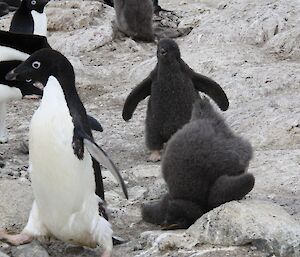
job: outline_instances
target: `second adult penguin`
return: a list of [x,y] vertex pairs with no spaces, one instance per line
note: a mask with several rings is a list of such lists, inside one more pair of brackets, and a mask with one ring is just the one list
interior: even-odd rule
[[149,41],[150,42],[154,41],[154,37],[152,25],[153,9],[153,4],[151,0],[114,0],[114,6],[116,14],[116,21],[118,29],[126,35],[131,37],[135,40]]
[[47,18],[44,9],[45,5],[50,1],[48,0],[23,0],[20,6],[13,16],[10,27],[9,31],[11,32],[27,34],[33,34],[37,35],[46,36],[47,34]]
[[198,91],[205,93],[213,99],[223,111],[228,109],[229,103],[225,93],[219,84],[209,78],[195,72],[181,59],[179,47],[174,40],[168,39],[163,39],[159,41],[157,52],[158,63],[154,69],[147,78],[134,88],[127,98],[125,102],[122,115],[124,120],[127,121],[131,118],[134,111],[139,102],[149,96],[146,120],[146,145],[152,152],[149,158],[150,161],[156,161],[160,160],[163,146],[175,132],[190,120],[193,102],[200,97]]

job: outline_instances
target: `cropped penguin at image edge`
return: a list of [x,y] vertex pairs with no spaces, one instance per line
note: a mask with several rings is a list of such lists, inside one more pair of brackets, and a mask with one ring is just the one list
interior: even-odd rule
[[22,0],[21,5],[15,13],[12,19],[9,31],[14,33],[33,34],[37,35],[46,36],[47,34],[47,17],[45,11],[44,13],[44,8],[49,1],[50,0]]

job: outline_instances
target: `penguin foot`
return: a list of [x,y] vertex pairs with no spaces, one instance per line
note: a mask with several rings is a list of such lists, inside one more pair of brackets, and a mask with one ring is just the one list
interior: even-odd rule
[[111,257],[111,251],[107,250],[106,250],[102,253],[101,257]]
[[149,157],[147,161],[150,162],[157,162],[161,160],[161,152],[159,150],[156,150],[152,151],[150,156]]
[[35,238],[33,236],[25,233],[22,233],[14,235],[8,235],[6,231],[1,229],[0,232],[0,240],[3,240],[12,245],[16,246],[29,243]]

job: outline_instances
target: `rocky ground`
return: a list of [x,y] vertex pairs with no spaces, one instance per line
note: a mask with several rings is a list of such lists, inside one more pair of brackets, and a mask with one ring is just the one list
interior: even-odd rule
[[[146,100],[139,105],[132,119],[127,123],[122,120],[121,114],[124,101],[130,90],[148,74],[156,63],[156,44],[136,42],[113,30],[114,10],[95,1],[53,1],[47,6],[49,34],[49,41],[53,48],[63,52],[72,62],[76,71],[79,92],[89,114],[100,120],[105,132],[95,134],[97,141],[110,155],[121,171],[129,189],[129,201],[125,200],[119,188],[108,172],[104,171],[106,195],[111,211],[111,220],[115,233],[130,241],[125,244],[115,247],[114,256],[133,256],[146,257],[151,256],[214,257],[225,256],[240,257],[245,256],[258,257],[277,256],[300,257],[300,107],[300,1],[271,0],[267,1],[253,0],[161,0],[161,6],[174,12],[154,17],[156,28],[181,37],[176,39],[181,49],[183,59],[195,70],[212,78],[222,85],[230,100],[230,109],[223,114],[234,131],[250,140],[255,150],[255,156],[248,169],[257,177],[255,187],[246,200],[226,204],[203,216],[187,231],[167,232],[141,221],[140,208],[141,203],[158,198],[166,190],[160,174],[160,164],[146,163],[148,153],[144,144],[144,125]],[[21,142],[27,139],[29,121],[39,102],[26,100],[10,103],[8,116],[9,142],[0,146],[0,161],[6,165],[0,169],[0,227],[15,233],[25,226],[32,201],[32,195],[28,173],[28,156],[21,152]],[[12,247],[0,242],[0,256],[54,256],[100,256],[98,251],[72,246],[55,240],[42,239],[26,246]],[[7,29],[11,16],[4,16],[0,21],[1,29]]]

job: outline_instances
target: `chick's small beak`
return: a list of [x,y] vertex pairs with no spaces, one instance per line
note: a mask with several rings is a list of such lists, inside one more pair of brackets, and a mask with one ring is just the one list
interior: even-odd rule
[[10,72],[6,74],[5,79],[9,81],[16,80],[16,76],[18,75],[16,75],[14,70],[10,71]]
[[164,56],[165,55],[167,54],[167,51],[163,48],[160,49],[160,54]]

